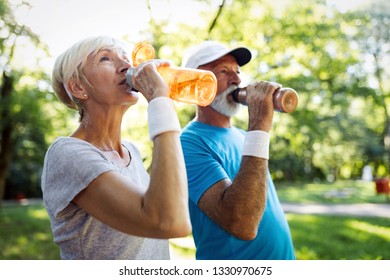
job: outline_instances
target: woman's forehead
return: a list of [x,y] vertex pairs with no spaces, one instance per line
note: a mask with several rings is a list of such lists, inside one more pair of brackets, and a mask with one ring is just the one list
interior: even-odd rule
[[103,47],[96,51],[96,53],[103,52],[115,52],[122,55],[127,55],[127,53],[124,48],[116,46],[106,46],[104,47]]

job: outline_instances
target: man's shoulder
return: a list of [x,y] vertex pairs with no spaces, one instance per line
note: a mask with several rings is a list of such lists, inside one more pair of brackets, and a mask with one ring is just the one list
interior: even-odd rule
[[207,130],[201,123],[195,122],[189,122],[183,129],[181,135],[182,138],[189,137],[201,137],[201,135],[207,134]]

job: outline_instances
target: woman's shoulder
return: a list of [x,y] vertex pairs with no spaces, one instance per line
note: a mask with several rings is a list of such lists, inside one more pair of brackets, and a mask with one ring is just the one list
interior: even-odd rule
[[99,154],[99,150],[91,144],[83,140],[73,137],[57,137],[49,147],[46,153],[46,158],[56,159],[65,159],[71,157],[71,158],[78,157],[84,157],[88,152],[88,155],[93,154]]
[[56,138],[50,146],[48,150],[48,151],[59,150],[63,150],[67,151],[75,149],[79,149],[83,147],[93,148],[94,146],[87,142],[81,139],[73,137],[68,137],[62,136],[57,138]]

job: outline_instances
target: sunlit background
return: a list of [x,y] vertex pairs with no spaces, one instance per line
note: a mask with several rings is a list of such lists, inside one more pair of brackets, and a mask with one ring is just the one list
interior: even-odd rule
[[[50,73],[56,57],[74,43],[86,37],[96,35],[108,35],[122,39],[129,44],[129,53],[135,43],[142,40],[150,40],[155,47],[158,57],[171,60],[173,64],[179,65],[186,48],[205,39],[219,40],[229,46],[246,45],[253,53],[253,60],[242,69],[242,85],[261,79],[276,80],[285,86],[297,88],[300,99],[295,115],[275,115],[273,163],[285,167],[275,169],[273,174],[276,179],[289,178],[297,171],[290,171],[287,162],[301,161],[297,166],[312,178],[317,178],[313,171],[333,182],[340,174],[342,178],[352,178],[360,173],[364,165],[370,165],[377,176],[385,176],[389,169],[387,161],[380,158],[390,146],[388,107],[389,69],[388,41],[386,16],[381,27],[379,19],[387,12],[372,9],[374,1],[385,5],[383,0],[327,1],[304,0],[300,1],[285,0],[281,1],[185,0],[146,0],[142,1],[116,0],[108,1],[90,0],[10,0],[10,10],[14,15],[20,34],[9,34],[11,29],[2,28],[1,35],[4,39],[1,61],[3,74],[14,71],[21,75],[16,85],[20,87],[31,86],[52,94],[45,94],[46,103],[42,108],[47,111],[46,116],[52,115],[51,123],[57,132],[68,133],[77,125],[77,113],[73,117],[60,105],[50,101],[55,99],[50,86]],[[141,97],[139,105],[129,111],[123,124],[125,136],[132,136],[145,154],[145,166],[150,163],[150,144],[145,136],[145,102]],[[183,126],[193,117],[194,109],[186,104],[178,104],[180,119]],[[242,110],[235,120],[238,125],[245,129],[246,110]],[[57,134],[45,133],[46,142],[50,143]],[[367,102],[372,102],[376,112],[375,116],[364,112],[371,112]],[[46,74],[46,78],[35,78],[28,72]],[[63,124],[55,115],[63,111]],[[363,140],[359,142],[352,137],[357,132]],[[345,132],[346,127],[357,130],[349,134]],[[358,126],[365,126],[366,132],[359,131]],[[368,141],[370,133],[378,139]],[[135,124],[130,120],[135,118],[141,120]],[[130,130],[130,124],[139,128]],[[20,110],[20,103],[13,108]],[[383,138],[384,144],[378,144]],[[374,15],[379,18],[371,20]]]
[[[48,147],[56,137],[70,134],[78,124],[78,114],[57,101],[50,84],[50,73],[56,57],[77,41],[92,35],[107,35],[120,38],[129,44],[129,53],[134,43],[147,39],[153,43],[159,58],[166,58],[179,66],[185,49],[205,39],[218,40],[231,47],[243,44],[252,50],[253,60],[241,69],[243,84],[263,79],[274,80],[298,91],[299,105],[293,114],[275,113],[270,149],[270,170],[282,202],[325,203],[384,203],[384,196],[376,194],[373,180],[389,178],[390,146],[390,3],[383,0],[162,0],[0,0],[0,77],[1,100],[0,107],[0,199],[41,198],[40,179],[44,155]],[[327,259],[340,258],[379,259],[388,258],[389,230],[388,221],[364,221],[368,225],[353,220],[298,216],[288,216],[297,252],[300,259]],[[41,249],[53,245],[44,210],[40,205],[27,211],[35,215],[27,215],[23,208],[15,211],[8,207],[10,217],[0,221],[0,250],[5,258],[27,258],[42,253],[38,258],[56,258],[56,249]],[[151,145],[146,124],[146,101],[141,98],[139,104],[130,108],[123,123],[123,138],[130,139],[140,148],[146,168],[151,164]],[[185,126],[194,116],[195,106],[175,102],[181,125]],[[32,232],[24,217],[33,223],[40,219],[44,233],[38,233],[41,243],[33,243],[25,232]],[[172,240],[173,246],[189,252],[185,258],[193,258],[193,242],[189,239]],[[244,108],[233,120],[234,124],[243,129],[247,126],[247,112]],[[344,245],[355,240],[356,231],[360,231],[361,238],[354,246]],[[328,240],[337,240],[334,252],[330,252]],[[11,82],[12,90],[6,97],[5,81]],[[363,179],[363,169],[370,170],[369,180]],[[20,229],[19,225],[26,225],[19,236],[13,233]],[[10,3],[10,11],[4,10],[4,3]],[[307,232],[311,232],[310,237],[316,240],[307,240]],[[385,8],[375,10],[378,4]],[[25,250],[31,242],[32,249]],[[15,23],[10,15],[15,15]]]
[[[17,8],[23,1],[19,0],[10,0],[10,4],[14,7],[16,17],[19,23],[30,27],[33,32],[38,34],[42,42],[48,45],[51,56],[40,61],[49,71],[55,58],[68,47],[77,41],[89,36],[100,35],[107,35],[120,38],[128,36],[132,43],[145,39],[140,32],[148,27],[151,16],[156,20],[168,20],[172,29],[177,24],[182,22],[203,26],[208,23],[204,22],[201,13],[205,11],[217,11],[222,0],[205,1],[183,0],[152,0],[148,1],[130,0],[36,0],[25,1],[30,5]],[[358,0],[350,1],[326,0],[327,5],[337,8],[341,11],[346,11],[370,4],[371,0]],[[36,52],[31,52],[25,49],[21,49],[18,54],[21,63],[35,65],[35,60],[30,56],[36,56]],[[292,0],[281,0],[277,1],[267,1],[282,9]]]

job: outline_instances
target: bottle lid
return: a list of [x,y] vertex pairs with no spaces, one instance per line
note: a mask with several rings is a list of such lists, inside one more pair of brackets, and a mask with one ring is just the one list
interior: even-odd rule
[[298,103],[298,96],[295,90],[294,90],[290,88],[282,88],[280,91],[280,95],[279,95],[275,97],[279,97],[277,101],[274,105],[281,111],[283,112],[290,113],[294,111]]
[[155,51],[153,47],[150,43],[146,41],[143,41],[136,44],[133,50],[132,55],[133,66],[135,67],[139,65],[141,62],[152,59],[155,57]]

